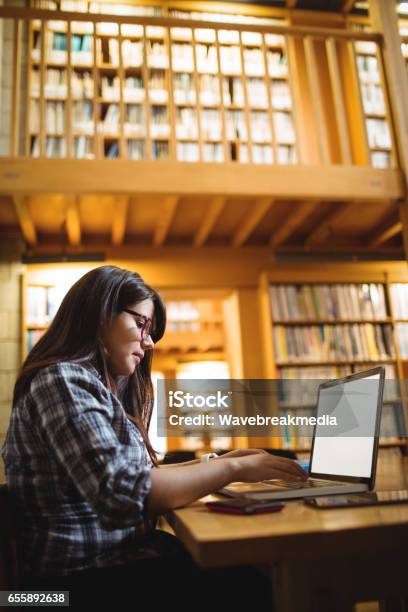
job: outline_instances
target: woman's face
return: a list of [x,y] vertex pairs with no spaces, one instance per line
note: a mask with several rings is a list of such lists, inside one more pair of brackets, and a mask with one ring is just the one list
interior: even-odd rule
[[148,327],[151,323],[154,312],[154,304],[149,298],[144,301],[128,305],[127,309],[139,314],[131,314],[125,311],[121,312],[114,320],[111,325],[103,330],[102,338],[108,354],[108,361],[111,373],[114,376],[124,375],[129,376],[132,374],[143,358],[146,350],[153,348],[153,342],[149,335],[146,339],[142,340],[142,329],[147,317],[149,320]]

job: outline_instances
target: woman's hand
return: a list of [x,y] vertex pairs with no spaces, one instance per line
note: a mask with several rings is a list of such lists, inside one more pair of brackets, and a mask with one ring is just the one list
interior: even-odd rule
[[235,465],[235,480],[243,482],[255,482],[273,479],[296,480],[300,481],[307,479],[307,475],[296,461],[282,457],[272,455],[266,452],[259,452],[231,458]]
[[230,451],[219,456],[218,459],[237,457],[256,454],[268,454],[266,450],[260,449],[254,449],[246,448],[248,449],[243,448],[245,449],[236,449],[232,451]]

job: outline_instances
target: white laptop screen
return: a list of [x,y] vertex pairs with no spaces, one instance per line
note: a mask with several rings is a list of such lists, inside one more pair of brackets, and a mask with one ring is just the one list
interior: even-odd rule
[[367,478],[371,475],[375,436],[378,401],[380,389],[380,374],[376,374],[367,377],[340,382],[338,384],[320,389],[317,411],[317,417],[325,415],[336,417],[337,426],[316,425],[313,453],[311,464],[311,473],[324,474],[341,477],[347,476]]

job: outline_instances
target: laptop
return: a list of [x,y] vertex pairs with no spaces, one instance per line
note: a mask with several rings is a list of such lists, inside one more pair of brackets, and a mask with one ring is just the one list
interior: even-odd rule
[[270,480],[253,483],[235,482],[221,489],[219,493],[231,497],[247,497],[253,500],[281,500],[351,493],[365,492],[374,489],[376,472],[385,372],[384,366],[379,366],[374,368],[320,384],[318,390],[316,417],[327,415],[335,418],[336,425],[322,424],[329,419],[318,419],[314,428],[308,476],[308,480],[303,482],[278,480]]

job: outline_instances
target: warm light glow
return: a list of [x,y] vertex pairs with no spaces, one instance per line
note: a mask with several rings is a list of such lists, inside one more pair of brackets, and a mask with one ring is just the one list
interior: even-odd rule
[[65,295],[72,285],[88,271],[103,264],[95,263],[85,264],[49,264],[45,267],[40,265],[38,268],[30,266],[28,270],[28,285],[43,284],[55,286],[53,297],[53,302],[56,309],[58,308]]
[[228,379],[230,376],[228,363],[223,361],[196,361],[194,362],[189,362],[178,364],[176,377],[179,379]]
[[151,376],[154,389],[154,405],[148,434],[149,438],[154,450],[158,453],[158,458],[161,459],[163,458],[167,450],[167,439],[164,437],[159,437],[157,431],[157,381],[165,378],[162,372],[152,371]]

